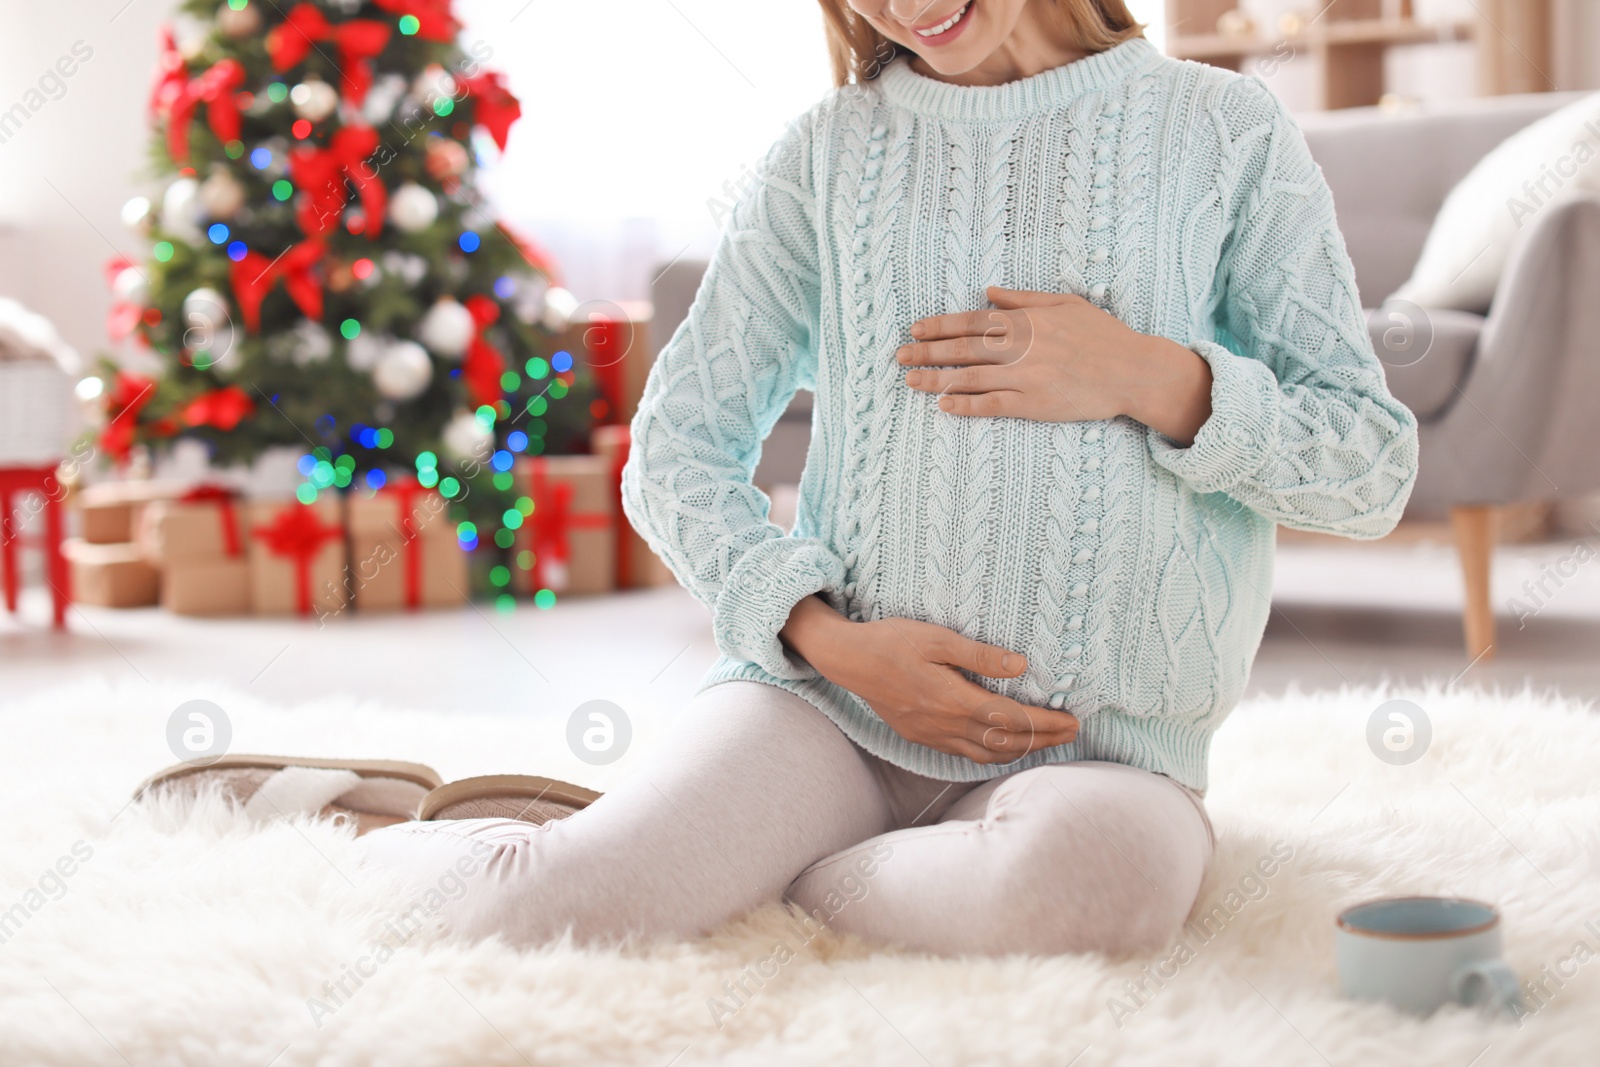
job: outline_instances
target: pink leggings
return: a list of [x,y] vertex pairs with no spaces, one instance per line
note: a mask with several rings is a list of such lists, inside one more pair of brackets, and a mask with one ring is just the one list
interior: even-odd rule
[[946,955],[1154,950],[1174,938],[1195,899],[1215,842],[1201,798],[1168,777],[1115,763],[1085,762],[1035,768],[979,783],[944,783],[902,770],[862,751],[806,701],[781,689],[753,682],[729,682],[696,696],[657,758],[584,811],[540,827],[504,819],[412,822],[362,837],[369,864],[400,876],[415,902],[458,934],[537,945],[570,930],[579,941],[699,935],[768,902],[786,898],[810,913],[810,925]]

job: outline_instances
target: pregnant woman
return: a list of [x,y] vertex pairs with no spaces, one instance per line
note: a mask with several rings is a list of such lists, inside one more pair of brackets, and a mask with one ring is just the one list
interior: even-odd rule
[[[460,933],[534,944],[571,930],[582,940],[697,935],[764,903],[787,898],[836,931],[944,954],[1151,950],[1173,937],[1193,904],[1214,845],[1203,803],[1210,739],[1240,697],[1268,615],[1275,524],[1358,537],[1379,537],[1397,522],[1416,473],[1415,419],[1384,388],[1327,188],[1295,125],[1259,80],[1160,56],[1117,0],[821,0],[840,85],[782,136],[734,212],[691,310],[652,370],[623,484],[628,517],[710,612],[721,657],[650,765],[601,798],[547,780],[482,782],[363,838],[371,864],[422,887],[458,870],[467,888],[442,909],[445,925]],[[751,478],[765,435],[798,389],[815,391],[815,416],[794,531],[779,529]],[[345,807],[379,790],[369,767]]]

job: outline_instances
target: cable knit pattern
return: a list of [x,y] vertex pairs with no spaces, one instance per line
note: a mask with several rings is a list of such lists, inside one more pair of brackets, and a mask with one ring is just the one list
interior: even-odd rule
[[[1416,473],[1415,419],[1385,390],[1327,189],[1292,121],[1257,79],[1167,59],[1139,40],[1002,87],[958,87],[921,77],[897,59],[872,83],[837,90],[795,123],[766,158],[736,209],[689,315],[660,355],[633,426],[635,445],[623,482],[627,516],[711,612],[721,657],[704,682],[752,679],[785,687],[813,702],[861,746],[906,769],[948,780],[975,780],[1042,763],[1095,758],[1140,766],[1204,789],[1210,738],[1241,695],[1269,611],[1274,523],[1359,537],[1379,536],[1397,521]],[[1129,420],[1051,423],[946,416],[931,396],[909,390],[893,353],[917,318],[982,308],[990,284],[1079,294],[1138,329],[1187,345],[1213,368],[1212,415],[1186,449]],[[1071,709],[1083,722],[1078,740],[1006,766],[984,766],[904,741],[862,701],[787,653],[776,637],[796,601],[817,591],[854,619],[921,618],[1028,655],[1025,678],[981,683],[1027,702]],[[750,483],[761,442],[796,389],[816,390],[816,416],[795,531],[767,522],[767,501]]]

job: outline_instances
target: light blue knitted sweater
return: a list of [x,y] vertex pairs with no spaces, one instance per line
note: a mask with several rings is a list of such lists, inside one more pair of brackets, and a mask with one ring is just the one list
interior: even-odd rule
[[[1240,697],[1269,612],[1275,523],[1357,537],[1379,537],[1396,523],[1416,474],[1415,418],[1385,388],[1327,188],[1294,123],[1259,80],[1164,57],[1141,39],[1001,87],[958,87],[920,76],[898,59],[871,83],[836,90],[790,127],[735,210],[687,319],[661,354],[632,427],[635,446],[623,478],[626,515],[711,613],[722,653],[704,684],[744,678],[779,685],[811,701],[863,748],[915,773],[967,782],[1042,763],[1096,759],[1135,765],[1204,789],[1210,738]],[[909,389],[894,354],[916,318],[983,308],[988,285],[1082,294],[1138,330],[1191,346],[1213,369],[1212,415],[1188,449],[1127,418],[1071,424],[954,416],[938,411],[935,396]],[[818,590],[853,620],[908,616],[1028,655],[1026,676],[983,685],[1025,703],[1069,709],[1083,720],[1078,739],[1001,768],[906,742],[860,700],[787,653],[776,636],[796,602]],[[815,390],[816,406],[793,534],[767,522],[768,500],[750,481],[765,436],[797,389]]]

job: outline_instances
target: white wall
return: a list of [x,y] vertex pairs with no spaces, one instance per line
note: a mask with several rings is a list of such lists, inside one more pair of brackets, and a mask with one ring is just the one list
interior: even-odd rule
[[0,112],[24,101],[44,73],[78,41],[94,52],[66,82],[60,99],[49,99],[0,145],[0,294],[12,296],[53,319],[68,341],[87,356],[105,344],[103,324],[109,301],[101,275],[101,263],[116,253],[140,256],[144,248],[119,223],[120,208],[136,187],[146,156],[145,98],[156,59],[156,29],[170,5],[164,0],[73,0],[69,3],[0,0]]

